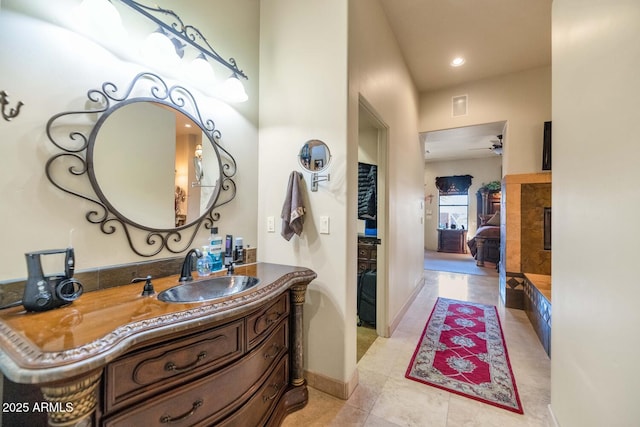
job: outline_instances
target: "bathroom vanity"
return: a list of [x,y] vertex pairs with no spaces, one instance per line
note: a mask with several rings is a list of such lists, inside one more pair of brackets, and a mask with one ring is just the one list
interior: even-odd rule
[[[27,313],[21,306],[0,311],[0,369],[12,382],[38,385],[48,406],[50,425],[132,426],[201,425],[248,426],[279,425],[286,414],[304,406],[309,398],[303,374],[302,311],[307,286],[317,275],[307,268],[259,263],[236,268],[236,273],[259,278],[259,285],[240,293],[210,301],[183,303],[158,301],[157,293],[177,285],[178,276],[153,279],[156,295],[141,296],[142,284],[130,284],[84,294],[70,305],[42,313]],[[16,399],[4,395],[5,403]]]

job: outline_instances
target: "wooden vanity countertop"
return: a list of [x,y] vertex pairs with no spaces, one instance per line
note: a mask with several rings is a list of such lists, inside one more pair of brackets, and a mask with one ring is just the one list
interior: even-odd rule
[[[11,381],[26,383],[48,383],[78,375],[103,366],[137,344],[224,319],[236,316],[257,306],[265,300],[281,293],[296,283],[308,283],[316,277],[316,273],[307,268],[265,263],[236,266],[234,274],[258,277],[261,281],[258,286],[235,295],[206,302],[186,303],[170,303],[159,301],[156,296],[163,290],[179,285],[178,275],[152,279],[156,295],[141,297],[144,282],[85,293],[69,305],[48,311],[35,313],[25,311],[22,306],[0,310],[0,369]],[[198,278],[194,273],[194,280],[204,280],[217,276],[224,276],[226,272],[220,272],[204,278]]]

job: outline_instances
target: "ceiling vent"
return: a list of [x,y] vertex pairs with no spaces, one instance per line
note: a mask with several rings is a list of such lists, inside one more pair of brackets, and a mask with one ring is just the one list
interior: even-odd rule
[[452,117],[466,116],[468,112],[468,95],[461,95],[452,97]]

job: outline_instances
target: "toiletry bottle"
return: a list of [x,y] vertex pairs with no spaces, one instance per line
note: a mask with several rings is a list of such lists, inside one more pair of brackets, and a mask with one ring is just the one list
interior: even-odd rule
[[202,257],[198,258],[197,263],[197,272],[200,277],[205,277],[210,275],[211,271],[211,260],[209,256],[209,246],[202,246]]
[[225,267],[229,265],[234,261],[233,256],[233,236],[231,235],[226,235],[225,242],[224,263]]
[[243,240],[242,236],[235,239],[235,254],[234,258],[237,263],[242,264],[244,261]]
[[210,241],[209,254],[212,261],[211,270],[216,271],[223,269],[223,241],[222,237],[218,233],[218,228],[213,226],[211,230]]

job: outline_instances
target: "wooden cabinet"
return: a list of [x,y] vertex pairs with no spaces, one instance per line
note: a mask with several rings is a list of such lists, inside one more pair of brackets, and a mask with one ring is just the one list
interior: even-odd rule
[[[317,275],[307,268],[265,263],[237,266],[235,273],[259,278],[261,283],[250,290],[215,300],[181,304],[166,303],[153,296],[140,296],[140,285],[130,284],[86,293],[71,305],[40,313],[25,313],[21,306],[0,310],[0,328],[5,339],[0,340],[0,369],[7,380],[39,392],[26,395],[19,389],[4,388],[4,402],[47,402],[49,413],[22,413],[11,419],[11,425],[43,425],[42,414],[47,416],[49,425],[82,426],[166,426],[277,426],[287,414],[306,405],[308,395],[303,366],[303,309],[307,286]],[[157,293],[177,285],[178,275],[152,279]],[[43,329],[42,325],[57,325]]]
[[491,190],[486,192],[481,192],[479,190],[476,194],[477,200],[477,226],[480,227],[500,209],[501,203],[501,190]]
[[375,270],[377,267],[377,249],[378,239],[374,237],[359,236],[358,239],[358,258],[357,256],[358,274],[359,274],[366,270]]
[[467,230],[449,229],[438,229],[438,252],[461,253],[467,253]]
[[289,306],[289,291],[244,317],[204,331],[159,343],[124,356],[106,366],[103,381],[104,388],[103,411],[99,425],[107,427],[138,425],[152,426],[175,425],[199,425],[206,426],[214,424],[252,426],[265,425],[289,384],[290,347]]
[[244,334],[244,322],[239,320],[217,328],[178,339],[136,352],[112,362],[105,369],[105,386],[104,402],[105,412],[109,413],[173,387],[177,381],[187,381],[207,369],[211,370],[240,357],[245,351]]

